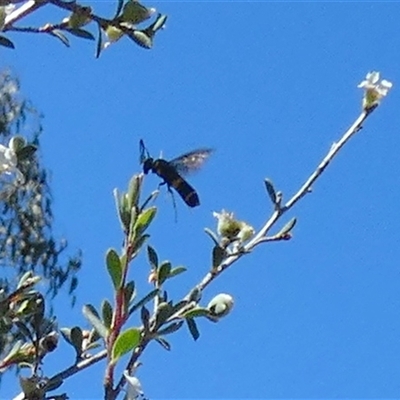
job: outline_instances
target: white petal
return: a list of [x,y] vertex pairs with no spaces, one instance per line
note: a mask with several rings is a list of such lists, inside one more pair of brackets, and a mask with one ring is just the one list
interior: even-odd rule
[[382,80],[380,84],[382,84],[380,85],[386,88],[389,89],[394,85],[391,82],[384,79],[385,80]]
[[133,400],[137,399],[140,395],[143,395],[143,392],[141,384],[138,378],[129,375],[127,371],[124,371],[124,376],[127,382],[127,391],[125,399],[128,400]]
[[371,71],[373,72],[368,73],[366,78],[371,84],[375,84],[379,81],[380,73],[375,71]]

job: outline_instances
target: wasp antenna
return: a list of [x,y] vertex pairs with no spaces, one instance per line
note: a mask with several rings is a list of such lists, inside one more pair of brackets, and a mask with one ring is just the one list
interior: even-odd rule
[[145,145],[143,140],[141,138],[139,143],[140,149],[140,163],[143,164],[146,159],[150,157],[149,153]]

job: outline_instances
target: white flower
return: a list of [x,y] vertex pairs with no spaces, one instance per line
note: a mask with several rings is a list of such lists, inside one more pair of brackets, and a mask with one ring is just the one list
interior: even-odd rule
[[10,148],[0,144],[0,174],[4,174],[9,175],[15,174],[17,181],[23,181],[23,176],[17,167],[17,157],[15,151]]
[[230,213],[222,209],[221,213],[213,212],[213,216],[218,219],[217,230],[218,234],[223,237],[229,239],[238,239],[240,244],[250,239],[253,236],[255,232],[253,227],[243,221],[236,220],[233,213]]
[[228,294],[222,293],[217,295],[208,303],[207,309],[211,312],[214,317],[221,318],[229,314],[229,313],[232,309],[234,304],[234,300],[232,296]]
[[221,213],[213,212],[213,216],[218,219],[217,230],[219,235],[223,237],[232,238],[236,237],[240,231],[241,227],[239,221],[235,220],[233,212],[232,214],[222,209]]
[[126,369],[123,374],[127,382],[127,386],[125,400],[136,400],[138,397],[143,396],[143,392],[141,384],[138,378],[129,375],[128,371]]
[[365,91],[363,102],[363,108],[368,109],[376,106],[382,98],[386,96],[388,92],[393,86],[391,82],[384,79],[380,81],[380,73],[375,71],[370,72],[366,75],[366,79],[359,84],[358,87],[364,89]]

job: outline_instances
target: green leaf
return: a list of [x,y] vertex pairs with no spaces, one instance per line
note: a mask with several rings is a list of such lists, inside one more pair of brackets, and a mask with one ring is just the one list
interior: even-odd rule
[[115,20],[119,15],[121,12],[123,6],[124,0],[117,0],[117,6],[116,11],[114,17]]
[[98,58],[100,57],[101,52],[103,48],[102,39],[102,29],[100,23],[98,23],[98,36],[96,48],[95,57]]
[[14,49],[15,47],[12,41],[7,38],[3,36],[0,36],[0,46],[3,46],[9,48]]
[[71,334],[71,329],[69,328],[60,328],[60,331],[63,337],[66,342],[72,345]]
[[158,306],[157,308],[156,315],[156,324],[155,322],[156,329],[164,323],[172,314],[173,308],[169,303],[165,302],[161,302]]
[[141,235],[138,239],[137,237],[133,246],[133,251],[134,253],[138,252],[147,240],[149,239],[150,235],[146,234],[143,235]]
[[131,209],[127,209],[125,205],[125,200],[126,198],[125,193],[121,193],[117,190],[119,189],[114,189],[113,192],[115,202],[118,214],[119,219],[123,230],[126,232],[129,230],[131,219]]
[[172,278],[178,275],[187,271],[188,270],[184,267],[176,267],[172,269],[171,270],[169,274],[168,278]]
[[51,35],[59,39],[65,46],[70,47],[70,44],[68,39],[61,31],[56,29],[48,33]]
[[95,39],[94,35],[90,32],[86,30],[79,28],[70,28],[66,30],[68,31],[68,32],[78,37],[90,40],[95,40]]
[[146,332],[149,331],[150,311],[144,306],[142,306],[141,311],[141,320],[144,327],[144,329]]
[[58,376],[51,379],[45,384],[44,389],[47,394],[48,391],[52,391],[58,389],[63,383],[64,382],[62,378]]
[[158,289],[155,289],[149,293],[143,298],[130,308],[129,315],[131,315],[138,309],[144,305],[148,302],[152,300],[154,297],[158,295],[159,291]]
[[80,357],[82,353],[82,350],[83,336],[81,328],[77,326],[76,326],[71,329],[70,333],[71,343],[73,346],[77,354],[77,357]]
[[178,322],[174,322],[164,328],[159,330],[157,333],[157,334],[161,335],[165,335],[173,333],[179,330],[182,326],[184,322],[185,321],[180,321]]
[[200,301],[202,296],[202,292],[198,287],[194,287],[186,297],[185,300],[187,300],[189,302],[193,301],[197,303],[198,302]]
[[77,5],[78,6],[72,13],[68,18],[67,23],[69,29],[75,29],[80,28],[89,23],[91,19],[91,15],[92,11],[91,7],[85,7]]
[[128,192],[128,199],[130,207],[130,208],[134,207],[138,207],[138,205],[140,194],[141,186],[143,179],[143,174],[139,174],[141,175],[134,175],[131,179],[129,183]]
[[277,202],[277,198],[275,189],[273,184],[272,181],[267,178],[264,181],[266,188],[268,194],[273,204],[276,204]]
[[205,228],[204,230],[206,234],[210,237],[213,242],[214,242],[215,246],[219,246],[219,242],[218,238],[213,231],[208,228]]
[[196,307],[182,314],[183,319],[184,318],[188,318],[191,319],[199,317],[204,317],[209,316],[210,313],[208,309],[206,308],[198,307]]
[[96,309],[95,309],[93,305],[89,304],[83,306],[83,314],[85,317],[92,325],[96,330],[101,337],[105,339],[108,335],[108,330],[106,327],[102,322]]
[[168,341],[161,337],[156,337],[155,339],[157,343],[159,343],[165,350],[169,351],[171,350],[171,346]]
[[2,360],[2,362],[8,361],[13,359],[17,358],[24,343],[22,340],[17,340],[9,352]]
[[109,329],[111,327],[113,316],[113,309],[111,303],[106,299],[104,299],[102,303],[102,317],[105,327]]
[[198,330],[196,322],[192,319],[188,318],[186,321],[189,331],[191,334],[194,340],[197,341],[200,336],[200,334]]
[[126,307],[128,307],[131,302],[136,296],[135,286],[135,282],[134,281],[130,281],[125,285],[124,292],[124,298]]
[[130,328],[120,334],[116,340],[112,349],[112,363],[116,363],[120,357],[135,349],[138,345],[140,343],[141,333],[140,329],[136,328]]
[[181,311],[188,303],[188,301],[186,300],[182,300],[180,301],[174,305],[172,305],[171,314],[171,316]]
[[109,249],[107,252],[106,256],[106,260],[107,268],[112,280],[115,289],[119,289],[121,285],[122,281],[122,268],[121,261],[118,255],[114,249]]
[[155,216],[157,211],[157,207],[151,207],[141,212],[134,226],[134,231],[135,237],[141,236],[151,223]]
[[128,37],[130,38],[137,44],[141,47],[147,49],[151,49],[153,45],[153,41],[152,38],[147,35],[144,31],[138,30],[134,30],[132,31],[127,33]]
[[16,152],[17,157],[18,161],[21,161],[26,159],[30,159],[32,156],[37,150],[37,146],[32,145],[29,145],[25,146]]
[[152,247],[148,245],[147,248],[147,253],[149,261],[149,263],[152,269],[157,270],[158,268],[158,257],[156,252]]
[[227,256],[226,250],[221,247],[218,245],[216,246],[214,246],[212,253],[212,265],[214,269],[218,267],[221,263]]
[[297,221],[298,220],[294,217],[287,223],[286,224],[279,232],[276,236],[281,236],[283,237],[289,234],[294,227]]
[[164,261],[160,266],[158,269],[157,274],[157,282],[160,287],[169,277],[172,266],[170,262]]
[[163,28],[164,28],[167,18],[167,16],[166,15],[158,14],[156,21],[146,29],[151,29],[154,33]]
[[128,22],[132,24],[138,24],[148,19],[152,15],[152,11],[148,9],[144,6],[140,4],[137,0],[128,0],[126,4],[124,5],[122,14],[119,19],[122,22]]
[[160,192],[159,190],[156,190],[152,192],[143,203],[143,205],[141,207],[140,211],[143,211],[148,204],[152,201],[156,199]]

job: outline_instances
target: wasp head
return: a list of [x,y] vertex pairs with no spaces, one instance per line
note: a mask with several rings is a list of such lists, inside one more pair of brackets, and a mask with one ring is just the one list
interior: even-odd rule
[[153,169],[154,159],[149,157],[150,158],[145,159],[143,163],[143,172],[146,174],[148,174],[149,171]]

